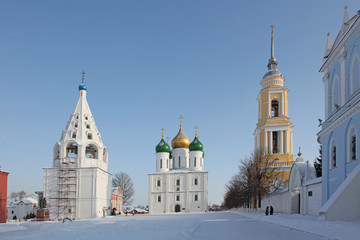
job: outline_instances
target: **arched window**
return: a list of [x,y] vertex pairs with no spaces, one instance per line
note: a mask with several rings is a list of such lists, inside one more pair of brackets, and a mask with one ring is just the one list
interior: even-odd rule
[[160,170],[162,167],[162,159],[160,159]]
[[278,143],[278,132],[272,132],[272,141],[273,147],[272,151],[273,153],[277,153],[279,152]]
[[97,159],[98,158],[98,154],[97,147],[93,145],[89,144],[91,145],[87,145],[86,147],[85,156],[87,158],[93,158]]
[[349,139],[348,137],[349,147],[349,161],[353,161],[357,159],[356,154],[357,154],[356,143],[356,131],[354,127],[352,127],[349,133]]
[[198,178],[195,178],[194,181],[194,185],[198,185]]
[[88,129],[90,129],[90,124],[87,124],[86,127]]
[[198,201],[198,195],[196,193],[194,196],[194,201]]
[[194,157],[194,167],[196,167],[196,157]]
[[78,155],[78,147],[76,143],[69,143],[66,148],[66,156],[69,157],[77,157]]
[[176,186],[180,186],[180,179],[177,179],[176,182]]
[[360,87],[360,65],[359,56],[356,54],[353,58],[351,66],[351,94],[355,93]]
[[181,157],[179,155],[178,162],[178,167],[180,168],[181,161]]
[[160,187],[161,185],[161,181],[159,180],[157,180],[157,187]]
[[107,150],[106,146],[103,150],[103,161],[106,162],[107,162]]
[[166,164],[166,168],[169,168],[169,159],[167,159]]
[[176,197],[176,201],[180,201],[180,195],[177,195]]
[[89,134],[87,135],[89,140],[92,140],[92,134],[91,133],[87,133]]
[[336,153],[337,149],[336,148],[336,144],[335,140],[333,140],[331,145],[330,152],[330,168],[332,169],[337,167],[337,158]]
[[279,117],[279,103],[275,98],[273,101],[272,99],[271,106],[271,116],[274,117]]

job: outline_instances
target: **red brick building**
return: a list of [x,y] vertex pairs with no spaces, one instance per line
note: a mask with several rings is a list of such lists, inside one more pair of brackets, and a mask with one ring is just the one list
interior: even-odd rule
[[0,170],[0,223],[6,223],[7,207],[7,178],[9,173],[5,172],[4,172]]
[[122,197],[123,197],[122,193],[122,189],[119,187],[115,188],[112,188],[111,201],[111,203],[112,215],[123,214],[122,207]]

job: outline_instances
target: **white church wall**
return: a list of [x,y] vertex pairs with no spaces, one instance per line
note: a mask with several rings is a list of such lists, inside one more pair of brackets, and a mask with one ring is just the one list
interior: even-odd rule
[[302,207],[301,213],[306,215],[317,216],[319,215],[319,211],[321,207],[322,188],[321,180],[319,183],[319,181],[312,184],[307,185],[303,187],[303,198],[302,198],[304,203]]
[[267,206],[272,206],[274,210],[274,212],[279,213],[290,213],[291,206],[290,197],[290,193],[287,189],[286,191],[271,194],[264,196],[261,202],[261,211],[265,212]]

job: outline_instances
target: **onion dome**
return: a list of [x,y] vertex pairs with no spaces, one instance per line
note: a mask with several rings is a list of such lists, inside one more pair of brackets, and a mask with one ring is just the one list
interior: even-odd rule
[[182,129],[182,124],[180,124],[180,129],[177,135],[173,139],[171,144],[173,149],[178,148],[188,148],[190,144],[190,141],[183,132]]
[[79,86],[79,91],[82,90],[83,90],[87,91],[87,87],[84,83],[84,75],[86,74],[83,70],[82,75],[82,82]]
[[189,150],[192,151],[203,151],[203,146],[201,142],[199,140],[197,136],[197,134],[194,139],[189,146]]
[[83,82],[80,86],[79,84],[79,91],[82,90],[83,90],[87,91],[87,87]]
[[155,149],[156,151],[156,153],[163,152],[170,152],[170,146],[166,143],[164,139],[162,138],[158,145],[157,145]]

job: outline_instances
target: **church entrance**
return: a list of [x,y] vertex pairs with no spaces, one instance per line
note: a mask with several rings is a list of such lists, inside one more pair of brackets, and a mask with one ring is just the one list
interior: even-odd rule
[[180,205],[175,205],[175,212],[180,212]]

